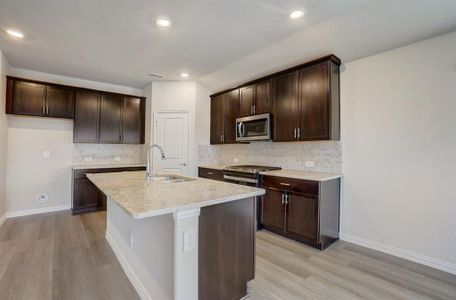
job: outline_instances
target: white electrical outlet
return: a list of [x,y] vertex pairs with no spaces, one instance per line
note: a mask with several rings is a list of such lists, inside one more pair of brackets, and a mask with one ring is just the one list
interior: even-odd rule
[[183,232],[183,250],[184,252],[188,252],[196,249],[195,232],[194,230],[187,230]]
[[305,166],[308,167],[314,167],[314,162],[312,161],[305,161]]
[[235,163],[239,163],[239,158],[233,158],[233,162]]
[[133,249],[134,247],[134,239],[132,234],[130,234],[130,239],[129,240],[130,244],[130,248]]
[[88,156],[86,157],[84,157],[84,161],[87,162],[91,162],[92,161],[92,157]]
[[50,152],[51,151],[47,150],[43,152],[43,157],[44,159],[48,159],[50,156]]
[[116,162],[120,162],[121,161],[121,157],[116,157],[118,156],[114,157],[114,159]]

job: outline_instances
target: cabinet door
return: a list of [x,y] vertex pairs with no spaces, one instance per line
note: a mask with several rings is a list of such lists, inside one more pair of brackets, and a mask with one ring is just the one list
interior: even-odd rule
[[299,71],[299,95],[301,107],[300,140],[312,140],[329,139],[329,112],[330,88],[328,63],[324,63]]
[[74,118],[74,90],[70,88],[51,86],[47,86],[46,101],[46,116],[60,118]]
[[141,99],[133,97],[124,97],[123,101],[122,116],[122,142],[130,144],[138,144],[143,143],[143,136],[142,132],[143,128],[143,104]]
[[224,99],[223,112],[224,110],[224,134],[223,143],[236,143],[236,120],[238,113],[239,90],[237,89],[226,94],[226,96]]
[[121,143],[121,128],[122,116],[121,114],[123,101],[123,97],[119,95],[115,94],[106,93],[102,93],[101,99],[100,112],[100,122],[99,143]]
[[102,205],[102,195],[98,188],[88,179],[74,179],[73,196],[73,210],[77,210],[90,208],[94,208]]
[[224,119],[223,108],[225,95],[221,95],[212,98],[211,103],[211,113],[210,136],[210,144],[222,144],[223,142]]
[[273,123],[274,133],[273,140],[277,142],[283,142],[296,140],[295,132],[298,126],[298,111],[297,88],[297,72],[292,72],[272,79],[272,93],[273,115]]
[[318,198],[304,195],[305,194],[293,193],[288,193],[287,215],[286,232],[310,240],[317,241],[318,225]]
[[262,114],[271,112],[270,90],[270,81],[268,80],[269,81],[262,82],[255,85],[255,97],[254,110],[255,114]]
[[74,132],[74,143],[98,143],[99,115],[100,93],[92,91],[86,90],[78,90],[76,94],[75,107]]
[[261,224],[277,230],[283,231],[284,229],[285,206],[282,203],[283,191],[270,188],[266,187],[266,194],[262,196],[261,211]]
[[248,86],[239,89],[239,117],[244,117],[249,116],[254,114],[253,110],[254,102],[254,86]]
[[44,116],[45,112],[46,86],[42,84],[30,83],[31,82],[14,81],[14,93],[13,91],[14,98],[13,113],[18,114],[28,115],[35,116]]

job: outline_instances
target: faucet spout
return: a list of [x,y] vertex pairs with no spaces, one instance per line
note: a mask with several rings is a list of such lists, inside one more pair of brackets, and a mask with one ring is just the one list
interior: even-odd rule
[[156,144],[150,144],[147,151],[147,157],[146,176],[146,177],[149,183],[150,181],[150,180],[153,175],[153,149],[156,148],[160,151],[162,161],[163,160],[167,159],[166,158],[163,148],[160,145]]

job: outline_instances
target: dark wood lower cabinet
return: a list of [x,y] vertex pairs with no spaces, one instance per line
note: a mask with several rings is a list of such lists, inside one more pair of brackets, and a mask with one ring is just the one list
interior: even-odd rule
[[[321,250],[326,248],[339,238],[340,183],[340,179],[335,179],[321,182],[284,178],[273,176],[263,176],[263,186],[267,193],[262,197],[261,206],[261,210],[260,227],[307,244]],[[295,191],[305,191],[304,193]]]
[[217,180],[222,181],[224,181],[223,174],[222,170],[199,167],[198,170],[198,177],[204,178]]
[[285,224],[285,207],[282,202],[284,198],[283,191],[279,190],[269,187],[266,188],[267,193],[263,197],[261,207],[261,223],[264,225],[279,231],[283,231]]
[[240,299],[247,295],[247,282],[254,278],[255,262],[255,198],[247,198],[245,199],[202,208],[199,220],[199,251],[198,255],[199,273],[199,300],[225,299],[230,300]]
[[73,169],[72,176],[72,184],[73,188],[72,193],[72,213],[74,214],[93,211],[102,210],[106,209],[106,196],[87,178],[86,174],[91,173],[108,173],[113,172],[136,171],[140,171],[145,170],[145,167],[124,167],[114,168],[104,168],[94,169],[90,168],[86,169]]

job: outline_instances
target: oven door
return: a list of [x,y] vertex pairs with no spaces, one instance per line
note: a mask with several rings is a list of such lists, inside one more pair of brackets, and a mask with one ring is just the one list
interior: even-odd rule
[[256,177],[242,174],[242,175],[235,172],[224,171],[224,176],[223,174],[224,181],[237,184],[250,186],[254,186],[254,187],[258,186],[258,180]]
[[271,139],[270,128],[270,113],[263,114],[241,118],[236,119],[236,141],[242,141],[269,140]]

